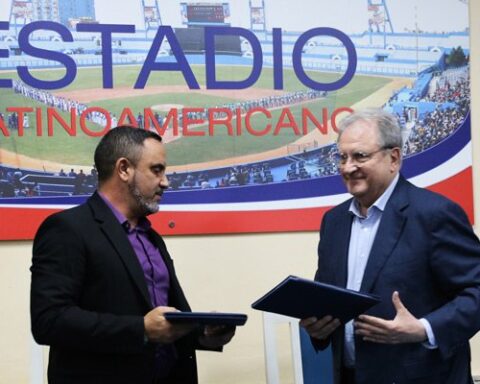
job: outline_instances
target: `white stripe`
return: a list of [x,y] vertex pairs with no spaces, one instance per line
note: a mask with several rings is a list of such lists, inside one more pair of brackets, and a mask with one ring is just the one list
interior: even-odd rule
[[71,208],[76,206],[77,205],[67,204],[0,204],[0,208],[18,208],[39,209],[60,209],[62,210]]
[[426,172],[409,179],[410,182],[420,187],[427,187],[437,183],[455,175],[472,166],[472,146],[470,141],[463,149],[445,162],[434,168],[433,168]]
[[299,199],[254,202],[242,203],[226,203],[210,204],[168,205],[164,205],[160,207],[160,212],[181,211],[206,211],[210,212],[231,211],[249,211],[272,210],[281,210],[296,209],[315,208],[336,205],[344,201],[351,196],[347,193],[334,195]]

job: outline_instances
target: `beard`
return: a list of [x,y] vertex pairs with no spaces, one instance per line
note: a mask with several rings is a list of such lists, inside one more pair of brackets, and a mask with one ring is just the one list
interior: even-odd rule
[[163,191],[156,192],[151,198],[149,198],[142,194],[139,189],[135,177],[134,178],[132,184],[128,184],[128,188],[131,195],[136,203],[136,208],[138,216],[146,216],[158,212],[159,208],[158,202],[154,199],[156,195],[161,195]]

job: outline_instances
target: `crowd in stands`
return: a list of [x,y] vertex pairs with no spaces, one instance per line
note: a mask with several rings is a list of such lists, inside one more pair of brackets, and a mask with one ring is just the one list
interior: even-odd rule
[[[454,102],[457,107],[443,109],[439,108],[420,117],[411,129],[403,149],[405,155],[409,155],[423,151],[435,145],[453,133],[462,123],[469,111],[470,105],[470,101],[469,76],[458,79],[455,84],[451,85],[449,81],[443,81],[444,85],[437,87],[433,93],[425,97],[426,100],[433,101],[440,104],[446,102]],[[439,78],[438,83],[440,84],[443,80]]]
[[450,135],[460,126],[464,119],[466,114],[465,110],[450,108],[443,110],[438,109],[425,115],[422,119],[418,121],[411,130],[409,136],[404,145],[403,152],[405,156],[423,151],[435,145]]
[[305,165],[305,160],[301,160],[297,162],[291,163],[289,168],[287,171],[287,180],[290,181],[298,180],[303,179],[308,179],[312,177],[312,175],[306,170]]
[[219,188],[231,186],[241,186],[249,184],[260,184],[269,183],[274,181],[269,162],[259,163],[260,164],[242,165],[229,168],[224,173],[217,177],[213,177],[206,171],[198,173],[189,173],[180,175],[176,173],[168,175],[171,189],[189,188],[199,188],[203,189],[212,188]]
[[465,79],[461,77],[452,85],[448,79],[443,80],[439,79],[437,81],[437,85],[435,90],[432,94],[428,94],[424,97],[422,101],[432,101],[438,103],[450,102],[454,102],[458,104],[464,104],[466,100],[469,100],[470,94],[470,87],[469,89],[470,79],[468,75]]
[[338,174],[338,166],[334,159],[337,148],[335,144],[331,144],[311,151],[306,151],[287,157],[284,165],[275,167],[278,168],[272,172],[272,165],[268,162],[255,163],[231,167],[227,169],[219,175],[214,175],[210,172],[206,171],[194,173],[179,174],[175,173],[168,175],[171,188],[175,190],[179,189],[200,188],[200,189],[261,184],[309,179],[315,177],[320,177]]
[[96,168],[93,168],[87,175],[81,168],[78,172],[72,169],[67,173],[62,168],[57,174],[45,172],[43,173],[37,171],[31,172],[18,168],[14,169],[0,165],[0,197],[6,198],[9,197],[29,197],[45,195],[79,195],[90,194],[96,189],[98,181]]
[[14,169],[8,169],[0,166],[0,197],[34,196],[38,194],[38,190],[37,186],[31,185],[26,186],[22,183],[21,179],[23,176],[23,172],[20,168]]
[[335,155],[338,150],[336,144],[332,144],[321,148],[317,156],[318,177],[329,176],[334,175],[339,173],[338,165],[335,159]]
[[77,172],[72,168],[67,174],[62,168],[58,174],[58,176],[72,178],[74,188],[73,193],[75,195],[79,195],[87,193],[93,189],[96,189],[98,182],[97,170],[93,167],[88,174],[84,173],[83,169],[81,169]]

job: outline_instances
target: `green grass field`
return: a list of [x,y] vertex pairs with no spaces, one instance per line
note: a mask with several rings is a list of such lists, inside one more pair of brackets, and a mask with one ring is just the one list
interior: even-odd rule
[[[226,129],[220,127],[215,130],[215,136],[193,137],[184,137],[168,144],[168,161],[170,165],[187,164],[222,159],[241,155],[261,152],[288,144],[300,138],[289,129],[283,129],[277,137],[271,133],[265,136],[259,137],[248,134],[244,127],[242,136],[229,136]],[[77,135],[73,137],[67,134],[59,124],[54,124],[54,137],[48,137],[46,133],[47,120],[43,117],[44,136],[40,137],[36,135],[33,127],[35,123],[34,114],[30,113],[30,127],[22,138],[15,132],[11,132],[11,137],[5,137],[0,131],[0,148],[27,155],[34,158],[45,159],[67,164],[92,165],[93,151],[99,139],[88,136],[81,130],[77,121]],[[122,109],[127,106],[136,114],[146,108],[159,104],[180,104],[192,107],[212,107],[226,103],[235,102],[235,91],[231,91],[232,97],[217,97],[195,93],[165,93],[97,101],[88,104],[103,107],[119,116]],[[314,101],[304,105],[291,106],[290,109],[298,124],[301,125],[301,107],[307,107],[320,119],[322,108],[328,108],[330,114],[335,108],[350,106],[366,97],[388,83],[390,79],[358,75],[345,87],[338,91],[329,94],[327,98]],[[101,68],[80,68],[74,83],[60,91],[102,88]],[[41,107],[45,115],[46,106],[28,99],[9,90],[1,89],[0,94],[0,111],[6,115],[6,107]],[[114,86],[132,88],[140,70],[140,66],[121,66],[114,68]],[[180,72],[153,72],[149,78],[146,87],[162,85],[182,85],[186,84]],[[246,67],[218,66],[216,80],[241,80],[249,75],[251,69]],[[284,91],[289,92],[307,89],[298,80],[292,70],[285,69],[284,74]],[[273,89],[272,70],[265,68],[253,88]],[[34,75],[42,79],[49,80],[61,78],[63,71],[58,70],[36,71]],[[309,72],[310,78],[323,82],[331,82],[339,78],[337,74],[314,72]],[[192,66],[196,78],[203,88],[205,74],[203,66]],[[259,115],[252,118],[253,126],[259,130],[269,122],[265,117]],[[274,125],[277,121],[281,111],[274,110],[270,122]],[[88,125],[92,131],[101,131],[100,127],[90,123]],[[9,73],[0,73],[0,78],[17,77]],[[70,119],[69,114],[60,113],[68,123]],[[206,131],[206,127],[198,127],[202,131]]]

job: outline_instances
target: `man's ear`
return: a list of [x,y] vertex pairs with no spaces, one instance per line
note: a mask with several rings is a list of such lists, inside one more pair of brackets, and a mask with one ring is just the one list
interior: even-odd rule
[[133,169],[133,165],[132,164],[127,158],[123,157],[118,159],[116,163],[115,170],[116,173],[122,181],[128,181],[132,174]]
[[392,171],[396,171],[400,168],[401,164],[401,148],[397,147],[390,149],[391,163],[391,169]]

